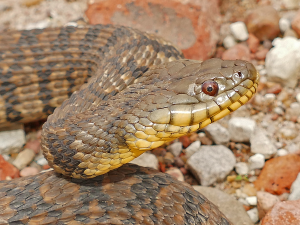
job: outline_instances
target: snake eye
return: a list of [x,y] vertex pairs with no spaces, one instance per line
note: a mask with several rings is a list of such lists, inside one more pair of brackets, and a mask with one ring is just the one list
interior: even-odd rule
[[218,94],[219,86],[218,88],[218,83],[214,81],[207,81],[203,83],[202,87],[202,91],[206,94],[210,96],[216,96]]

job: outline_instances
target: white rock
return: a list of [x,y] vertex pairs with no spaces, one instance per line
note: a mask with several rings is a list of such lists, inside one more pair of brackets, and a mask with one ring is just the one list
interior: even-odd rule
[[179,156],[183,149],[182,144],[181,142],[175,142],[173,143],[166,148],[176,157]]
[[34,158],[36,154],[35,153],[32,149],[27,149],[29,148],[25,149],[18,154],[16,158],[13,162],[12,164],[18,168],[20,170],[21,170],[27,166]]
[[277,152],[277,156],[283,156],[288,154],[288,151],[285,149],[279,149]]
[[265,105],[267,103],[268,104],[273,103],[276,98],[276,95],[272,93],[269,93],[264,96],[265,101]]
[[268,52],[266,58],[265,63],[268,75],[268,80],[279,82],[284,85],[288,87],[294,88],[297,83],[297,79],[299,78],[300,60],[300,41],[293,37],[285,37],[283,38],[276,38],[273,42],[274,47]]
[[276,107],[272,110],[277,114],[280,115],[284,115],[284,109],[283,111],[282,107],[278,107],[280,106]]
[[300,93],[297,93],[296,98],[297,102],[300,103]]
[[248,210],[247,213],[252,221],[254,223],[258,222],[259,218],[258,213],[258,211],[256,207],[255,208]]
[[249,167],[248,167],[247,163],[243,162],[238,162],[237,164],[236,162],[235,168],[236,172],[240,175],[247,175],[249,171]]
[[255,196],[249,196],[251,197],[246,197],[246,202],[247,200],[248,204],[252,206],[256,206],[257,204],[257,197]]
[[213,146],[201,146],[200,150],[199,150],[188,159],[187,164],[189,168],[198,180],[203,186],[208,186],[212,184],[217,181],[223,180],[233,169],[236,162],[235,157],[231,150],[221,145],[217,145]]
[[186,156],[187,160],[189,158],[200,149],[201,143],[200,141],[196,141],[192,143],[186,148]]
[[265,131],[260,128],[256,128],[254,132],[252,134],[250,138],[251,148],[251,152],[255,154],[255,153],[259,153],[264,155],[265,158],[268,159],[275,155],[277,152],[277,150],[275,146],[272,142],[267,136]]
[[0,154],[9,154],[18,152],[23,146],[24,145],[26,141],[25,138],[25,134],[24,130],[23,125],[19,126],[14,127],[14,130],[0,131]]
[[249,163],[250,170],[256,169],[260,169],[263,168],[263,167],[265,163],[265,159],[264,155],[260,154],[256,154],[252,156],[250,156],[248,161]]
[[245,41],[247,40],[249,35],[247,29],[247,28],[244,22],[239,21],[239,22],[232,23],[230,26],[230,29],[232,33],[236,40],[241,41]]
[[291,193],[288,198],[288,200],[299,200],[300,198],[300,173],[299,173],[296,179],[293,183],[291,187],[290,192]]
[[131,163],[141,166],[146,167],[150,167],[156,169],[158,169],[158,160],[154,154],[149,153],[145,152],[147,153],[144,153],[130,162]]
[[248,142],[250,139],[250,137],[254,130],[256,126],[256,124],[254,120],[246,118],[240,117],[233,117],[235,118],[231,118],[228,123],[228,129],[230,137],[230,138],[232,141],[241,142]]
[[283,33],[291,27],[291,23],[290,20],[289,20],[286,18],[281,18],[279,21],[279,27],[281,32]]
[[205,128],[205,132],[207,136],[208,137],[212,139],[217,145],[227,145],[229,142],[230,138],[228,130],[217,122],[216,122],[209,125]]
[[180,169],[179,169],[175,167],[171,167],[170,169],[165,172],[170,175],[180,181],[184,181],[184,177]]
[[236,45],[238,43],[236,42],[234,37],[230,35],[229,35],[225,37],[223,41],[223,44],[226,49],[228,49]]

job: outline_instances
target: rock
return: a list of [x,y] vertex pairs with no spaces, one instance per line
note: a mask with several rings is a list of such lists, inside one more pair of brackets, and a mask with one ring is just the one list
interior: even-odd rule
[[16,153],[24,146],[25,142],[25,137],[24,126],[22,125],[18,125],[6,130],[0,131],[0,154],[7,154]]
[[288,154],[288,151],[285,149],[279,149],[277,152],[277,156],[283,156]]
[[269,210],[278,202],[280,202],[279,198],[275,195],[273,195],[267,192],[262,191],[258,191],[257,194],[257,206],[260,220],[261,219],[262,219]]
[[258,212],[257,208],[253,208],[249,210],[248,209],[247,213],[253,223],[254,223],[258,222],[259,218],[258,216]]
[[231,118],[228,123],[228,129],[230,137],[230,140],[237,142],[249,142],[250,138],[250,137],[256,126],[256,124],[254,120],[246,118],[238,117],[233,117],[235,118]]
[[[234,40],[236,39],[231,35],[229,35],[225,37],[223,41],[223,44],[226,49],[228,49],[236,45],[238,43]],[[224,53],[223,51],[222,55]]]
[[257,197],[255,196],[250,196],[252,197],[247,197],[246,200],[247,201],[249,205],[254,206],[258,205],[257,204]]
[[298,34],[299,37],[300,35],[300,11],[298,11],[291,24],[292,29]]
[[170,165],[174,163],[174,155],[170,152],[166,152],[165,156],[164,157],[164,163],[168,165]]
[[250,56],[250,51],[248,47],[246,45],[242,44],[237,44],[232,47],[224,51],[224,53],[222,55],[222,59],[225,60],[234,60],[238,59],[250,61],[251,57]]
[[167,147],[167,151],[168,150],[176,157],[180,155],[183,149],[182,144],[181,142],[175,142],[173,143]]
[[300,156],[295,154],[287,154],[289,155],[273,158],[267,161],[258,178],[254,183],[257,190],[263,190],[273,194],[279,195],[284,193],[288,193],[290,189],[292,184],[296,179],[297,176],[300,171]]
[[14,166],[5,160],[3,156],[1,154],[0,157],[0,180],[4,180],[14,178],[18,178],[19,176],[19,170]]
[[300,53],[299,55],[300,47],[300,42],[298,39],[291,37],[286,37],[284,38],[276,38],[273,42],[274,47],[267,54],[265,63],[268,77],[268,80],[278,82],[285,86],[293,88],[296,86],[299,76],[298,72],[300,68]]
[[198,1],[188,0],[183,3],[175,0],[150,0],[146,2],[143,0],[117,0],[113,1],[107,0],[93,2],[88,7],[86,14],[91,24],[106,24],[110,23],[128,26],[144,31],[157,34],[177,45],[183,52],[186,58],[193,59],[206,59],[211,57],[215,51],[218,39],[218,35],[221,18],[220,12],[217,0],[208,1],[202,0]]
[[257,52],[260,42],[258,38],[254,35],[251,32],[249,35],[249,39],[248,37],[247,42],[249,48],[252,53],[253,53]]
[[263,219],[261,225],[296,225],[300,224],[300,210],[299,206],[300,204],[300,200],[297,200],[293,201],[288,201],[280,202],[276,203],[274,207],[269,211]]
[[180,168],[180,167],[184,167],[185,163],[180,157],[175,157],[174,162],[176,166]]
[[298,38],[296,39],[300,38],[299,37],[297,33],[292,29],[287,29],[289,30],[286,30],[283,36],[283,38],[288,37]]
[[258,60],[265,60],[266,56],[269,51],[269,49],[264,48],[260,50],[255,53],[255,58]]
[[237,164],[236,162],[235,169],[237,173],[237,174],[242,175],[247,175],[249,171],[249,167],[248,167],[247,163],[243,162],[238,162]]
[[198,134],[199,138],[199,139],[202,145],[212,145],[213,143],[211,139],[207,137],[205,133],[200,133]]
[[242,192],[248,196],[253,197],[251,196],[256,196],[257,191],[256,190],[253,184],[251,183],[246,183],[242,189]]
[[33,167],[26,167],[20,171],[20,176],[23,177],[28,176],[35,175],[39,173],[39,170],[37,168]]
[[184,148],[187,148],[191,143],[191,142],[188,136],[183,136],[179,138],[179,140],[182,144]]
[[280,18],[279,23],[279,27],[281,32],[283,33],[287,30],[290,29],[291,25],[290,19],[289,21],[287,18]]
[[248,33],[247,28],[244,22],[240,21],[238,22],[237,22],[230,24],[230,29],[232,34],[236,40],[241,41],[246,41],[248,38]]
[[265,163],[265,159],[264,155],[260,154],[256,154],[252,156],[250,156],[248,162],[249,160],[249,164],[250,170],[259,169],[263,168],[263,167]]
[[256,128],[252,133],[250,138],[251,148],[251,152],[255,154],[257,154],[255,153],[261,154],[267,159],[268,159],[275,155],[277,151],[277,149],[272,142],[267,136],[265,131],[264,130],[260,128]]
[[300,173],[299,173],[296,179],[293,183],[291,187],[291,191],[290,189],[291,194],[289,195],[288,200],[300,200]]
[[131,163],[141,166],[146,167],[155,168],[153,169],[158,169],[158,160],[155,155],[151,154],[146,152],[147,153],[144,153],[130,162]]
[[183,181],[184,183],[184,177],[180,169],[173,167],[170,168],[170,169],[165,172],[166,173],[170,175],[180,181]]
[[201,185],[206,186],[210,185],[217,181],[223,180],[233,169],[236,162],[234,155],[231,150],[221,145],[214,146],[201,146],[200,150],[199,150],[188,159],[187,163],[188,167],[201,184]]
[[205,132],[208,138],[212,139],[217,145],[228,145],[230,138],[228,130],[217,122],[211,124],[206,127],[205,128]]
[[186,152],[186,156],[187,160],[189,158],[200,149],[201,143],[200,141],[196,141],[194,142],[189,146],[187,147],[185,151]]
[[13,162],[13,165],[17,167],[20,170],[24,168],[28,165],[30,164],[30,163],[34,158],[36,154],[35,153],[32,149],[25,149],[19,153],[16,158]]
[[34,140],[28,141],[24,147],[24,148],[28,148],[33,150],[35,153],[36,154],[38,154],[40,150],[40,141],[41,140],[38,139]]
[[263,41],[267,39],[272,40],[279,35],[280,31],[279,26],[279,20],[280,18],[278,12],[271,6],[260,6],[258,7],[257,7],[249,13],[245,21],[247,26],[248,30],[249,33],[253,33],[260,41]]
[[283,125],[280,129],[279,132],[282,136],[283,138],[288,139],[294,139],[298,134],[296,126],[294,122],[289,121],[285,121]]
[[224,213],[229,220],[234,224],[239,225],[239,224],[248,225],[253,225],[253,223],[250,219],[248,215],[242,205],[232,196],[215,188],[209,187],[197,186],[193,186],[193,188],[197,191],[201,193],[216,205],[219,207],[220,211]]

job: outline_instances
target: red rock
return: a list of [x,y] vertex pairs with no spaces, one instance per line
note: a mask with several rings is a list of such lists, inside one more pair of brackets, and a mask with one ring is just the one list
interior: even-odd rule
[[28,148],[32,150],[37,154],[39,153],[40,149],[40,141],[41,140],[37,139],[35,140],[34,140],[27,142],[24,148]]
[[166,165],[164,163],[160,162],[159,163],[159,168],[161,172],[165,172],[166,170]]
[[177,0],[150,0],[146,1],[142,0],[116,0],[112,1],[108,0],[98,0],[88,6],[86,14],[91,24],[106,24],[110,23],[128,26],[136,28],[140,30],[155,33],[176,44],[183,52],[186,58],[203,60],[211,57],[214,53],[216,49],[216,44],[218,40],[218,34],[220,25],[221,17],[219,9],[218,0],[213,0],[209,1],[203,0],[188,0],[183,3]]
[[251,11],[248,15],[245,22],[247,26],[248,30],[249,33],[253,33],[260,41],[263,41],[267,39],[271,40],[278,36],[280,32],[279,25],[279,21],[280,17],[277,11],[271,6],[260,6]]
[[18,178],[19,176],[19,170],[14,166],[5,160],[1,154],[0,157],[0,180],[6,180],[7,177],[14,178]]
[[269,211],[262,221],[261,225],[299,225],[300,223],[300,200],[296,200],[294,201],[286,201],[277,203],[272,209],[273,210]]
[[293,20],[291,25],[293,30],[297,33],[298,36],[300,36],[300,11],[299,9],[294,19]]
[[187,148],[191,143],[191,142],[188,136],[183,136],[179,138],[179,141],[182,143],[183,147],[183,148]]
[[266,56],[269,51],[269,49],[264,48],[260,50],[255,53],[255,58],[258,60],[263,60],[267,57]]
[[250,61],[250,51],[248,47],[243,44],[236,44],[236,45],[227,50],[223,53],[222,58],[224,60],[233,60],[240,59]]
[[257,52],[260,42],[259,40],[254,34],[250,33],[247,41],[246,41],[251,52],[253,53]]
[[300,156],[295,154],[289,154],[287,155],[271,159],[267,161],[258,178],[254,183],[257,190],[263,190],[268,192],[272,194],[279,195],[283,193],[289,193],[291,185],[295,180],[297,176],[300,171]]
[[39,170],[37,168],[33,167],[26,167],[20,171],[20,176],[23,177],[28,176],[35,175],[39,173]]
[[50,169],[50,166],[47,164],[42,166],[43,170],[47,170]]

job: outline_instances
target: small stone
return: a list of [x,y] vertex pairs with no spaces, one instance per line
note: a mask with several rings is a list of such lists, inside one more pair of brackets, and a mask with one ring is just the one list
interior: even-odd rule
[[191,143],[191,142],[188,136],[183,136],[179,138],[179,140],[182,144],[184,148],[187,148]]
[[37,168],[33,167],[26,167],[20,171],[20,176],[23,177],[35,175],[39,173],[39,170]]
[[249,183],[246,183],[243,188],[242,190],[244,194],[245,193],[247,196],[256,196],[257,191],[256,190],[253,184]]
[[278,202],[280,202],[279,198],[275,195],[273,195],[267,192],[262,191],[258,191],[257,194],[257,206],[259,214],[259,218],[262,219],[269,210]]
[[184,177],[180,169],[173,167],[170,168],[170,169],[165,172],[166,173],[170,175],[180,181],[184,182]]
[[288,151],[285,149],[279,149],[277,152],[277,156],[283,156],[288,154]]
[[233,36],[229,35],[225,37],[223,41],[223,44],[226,49],[228,49],[236,45],[237,43],[234,38]]
[[272,96],[273,94],[272,99],[274,95],[274,100],[273,98],[274,101],[276,97],[275,93],[276,94],[278,94],[282,91],[282,87],[281,84],[277,83],[274,83],[272,86],[267,89],[267,93],[269,93],[265,95],[266,98],[266,96],[270,97],[271,94]]
[[0,157],[0,180],[5,180],[14,178],[18,178],[19,176],[19,170],[14,166],[5,160],[3,156],[1,154]]
[[251,33],[250,32],[249,37],[247,41],[248,46],[251,52],[253,53],[257,52],[260,42],[258,38],[254,35]]
[[201,185],[206,186],[210,185],[217,181],[224,180],[228,174],[233,170],[236,160],[231,150],[221,145],[217,145],[215,146],[203,146],[194,154],[188,159],[187,164],[189,168],[194,175],[201,184]]
[[298,39],[299,37],[297,33],[292,29],[287,29],[284,34],[283,37],[283,38],[288,37],[293,37]]
[[236,44],[236,45],[226,50],[222,55],[222,59],[225,60],[234,60],[238,59],[250,61],[251,57],[250,56],[250,51],[248,47],[246,45],[242,44]]
[[[265,131],[264,130],[260,128],[256,128],[254,132],[253,131],[250,138],[251,148],[251,152],[255,154],[257,154],[255,153],[261,154],[267,159],[271,158],[272,157],[276,154],[277,150],[273,143],[272,142],[267,136]],[[259,159],[257,158],[256,158],[257,160]]]
[[28,165],[30,164],[30,163],[34,158],[36,154],[35,153],[32,149],[25,149],[19,153],[16,158],[13,162],[13,165],[17,167],[20,170],[24,168]]
[[264,48],[260,50],[255,53],[255,58],[258,60],[265,60],[266,56],[269,51],[269,49]]
[[185,164],[183,160],[179,157],[175,157],[174,162],[176,166],[180,168],[180,167],[184,167]]
[[300,93],[297,93],[296,98],[297,102],[300,103]]
[[291,27],[291,23],[290,20],[289,20],[286,18],[280,18],[279,23],[279,27],[281,32],[283,33]]
[[153,154],[147,153],[143,153],[143,154],[131,161],[130,163],[132,163],[140,166],[154,168],[154,169],[158,169],[158,161],[157,157]]
[[300,200],[300,173],[299,173],[296,179],[293,183],[290,190],[291,192],[291,193],[288,198],[288,200]]
[[48,165],[48,162],[43,155],[39,155],[41,156],[36,157],[36,160],[37,164],[41,166]]
[[255,196],[250,196],[252,197],[247,197],[246,200],[247,201],[249,205],[254,206],[258,205],[257,204],[257,197]]
[[272,110],[277,114],[282,116],[283,114],[284,116],[284,109],[283,111],[282,107],[276,107]]
[[293,20],[291,25],[293,30],[298,34],[299,37],[300,35],[300,12],[299,10]]
[[252,134],[256,125],[255,121],[251,119],[239,117],[233,117],[235,118],[231,118],[228,123],[228,129],[230,136],[230,140],[237,142],[249,142],[251,134]]
[[213,144],[212,140],[205,135],[205,133],[200,133],[198,134],[200,142],[202,145],[212,145]]
[[36,139],[37,140],[34,140],[27,142],[25,146],[24,147],[24,148],[28,148],[33,150],[36,154],[38,154],[40,150],[40,140]]
[[170,165],[174,163],[174,155],[170,152],[166,152],[165,156],[164,157],[164,163],[168,165]]
[[237,22],[230,24],[230,28],[231,32],[235,38],[236,40],[241,41],[246,41],[248,38],[248,33],[247,28],[244,22],[238,21],[240,22]]
[[238,162],[237,164],[236,162],[235,168],[236,172],[240,175],[247,175],[249,171],[249,169],[247,163],[243,162]]
[[256,154],[252,156],[250,156],[248,162],[249,160],[249,164],[250,170],[256,169],[260,169],[264,167],[265,163],[265,159],[264,155],[260,154]]
[[11,130],[0,131],[0,154],[9,154],[18,152],[24,146],[25,142],[25,137],[24,126],[22,125],[21,125],[13,127]]
[[264,97],[265,99],[265,103],[269,104],[274,102],[276,98],[276,95],[272,93],[268,93],[270,94],[266,94]]
[[187,147],[185,151],[186,151],[186,156],[187,160],[189,158],[200,149],[201,143],[200,141],[196,141],[194,142],[189,146]]
[[228,130],[217,122],[211,124],[205,128],[205,132],[207,136],[208,137],[214,141],[217,145],[228,145],[230,138]]
[[173,143],[166,148],[176,157],[180,155],[183,149],[182,144],[181,142],[175,142]]
[[259,219],[258,215],[258,211],[256,207],[255,208],[248,210],[247,213],[252,221],[254,223],[258,222]]

